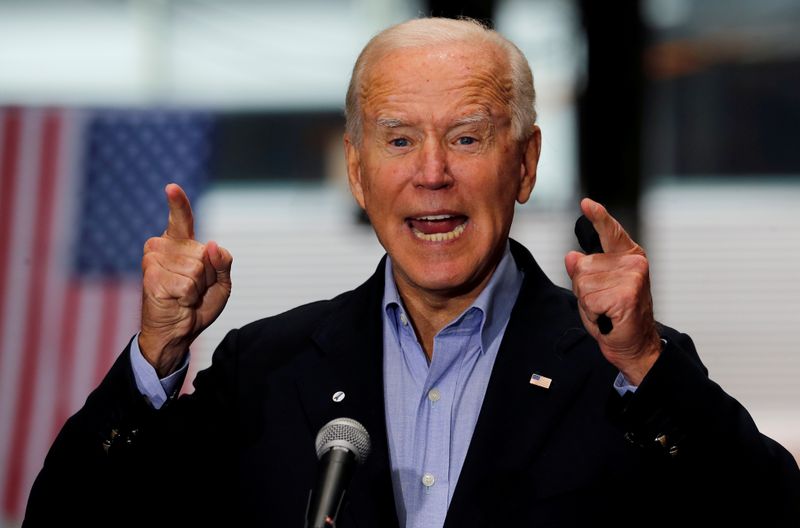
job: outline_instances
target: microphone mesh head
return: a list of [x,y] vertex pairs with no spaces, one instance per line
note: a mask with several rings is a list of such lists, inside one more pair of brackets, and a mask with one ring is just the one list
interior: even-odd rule
[[371,451],[371,441],[368,433],[364,426],[356,420],[342,417],[343,418],[337,418],[329,422],[320,429],[316,438],[316,448],[318,459],[331,449],[335,447],[343,448],[353,452],[358,463],[363,463]]

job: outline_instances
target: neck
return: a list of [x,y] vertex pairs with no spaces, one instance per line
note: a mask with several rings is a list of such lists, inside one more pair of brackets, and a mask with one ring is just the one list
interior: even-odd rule
[[435,335],[471,305],[486,286],[495,270],[496,265],[487,276],[483,278],[479,284],[463,293],[443,292],[434,292],[423,290],[395,277],[395,281],[399,293],[415,331],[418,339],[429,360],[432,360],[433,350],[433,343]]

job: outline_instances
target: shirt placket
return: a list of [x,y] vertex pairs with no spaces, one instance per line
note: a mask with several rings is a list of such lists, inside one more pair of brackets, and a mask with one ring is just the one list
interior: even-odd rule
[[410,509],[406,524],[407,528],[423,528],[442,525],[447,511],[451,485],[452,415],[457,385],[465,353],[475,340],[480,320],[477,313],[470,313],[458,322],[442,330],[434,339],[434,351],[432,363],[428,364],[424,352],[411,327],[405,314],[401,311],[399,315],[399,333],[407,368],[417,389],[412,405],[416,405],[415,424],[410,440],[402,450],[406,461],[404,466],[414,468],[416,473],[415,478],[404,481],[404,496],[413,498],[415,506]]
[[453,397],[452,375],[448,376],[447,371],[452,367],[453,337],[445,332],[435,337],[433,359],[419,403],[419,423],[424,429],[424,444],[421,451],[422,457],[420,482],[423,508],[422,517],[428,525],[441,524],[447,505],[449,489],[449,466],[451,443],[451,430],[450,426]]

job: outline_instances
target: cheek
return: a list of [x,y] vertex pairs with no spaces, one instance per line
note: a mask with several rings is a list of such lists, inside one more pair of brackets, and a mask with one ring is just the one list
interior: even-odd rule
[[486,172],[487,177],[481,180],[472,190],[472,195],[479,201],[486,214],[495,219],[497,223],[504,224],[510,222],[518,196],[519,182],[507,169],[499,172],[496,166]]
[[465,161],[461,166],[463,174],[470,175],[469,180],[475,198],[493,202],[506,202],[509,196],[514,197],[516,193],[517,180],[511,163],[504,163],[504,158],[499,159],[493,158],[478,158]]
[[385,161],[374,169],[374,185],[382,191],[389,193],[396,193],[408,183],[413,173],[413,164],[407,159],[395,160]]
[[388,166],[383,166],[379,168],[366,169],[368,170],[362,180],[362,184],[367,208],[372,209],[377,213],[382,214],[388,213],[388,210],[391,204],[396,201],[403,188],[404,174],[401,168]]

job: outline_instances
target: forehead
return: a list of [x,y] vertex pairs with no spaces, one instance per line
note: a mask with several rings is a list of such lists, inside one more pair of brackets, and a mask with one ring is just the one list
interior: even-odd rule
[[506,58],[497,47],[488,44],[464,42],[456,42],[420,47],[395,49],[376,58],[362,77],[360,89],[362,111],[369,122],[377,118],[394,118],[414,120],[419,118],[448,119],[477,112],[485,113],[491,116],[508,116],[511,97],[511,80]]

